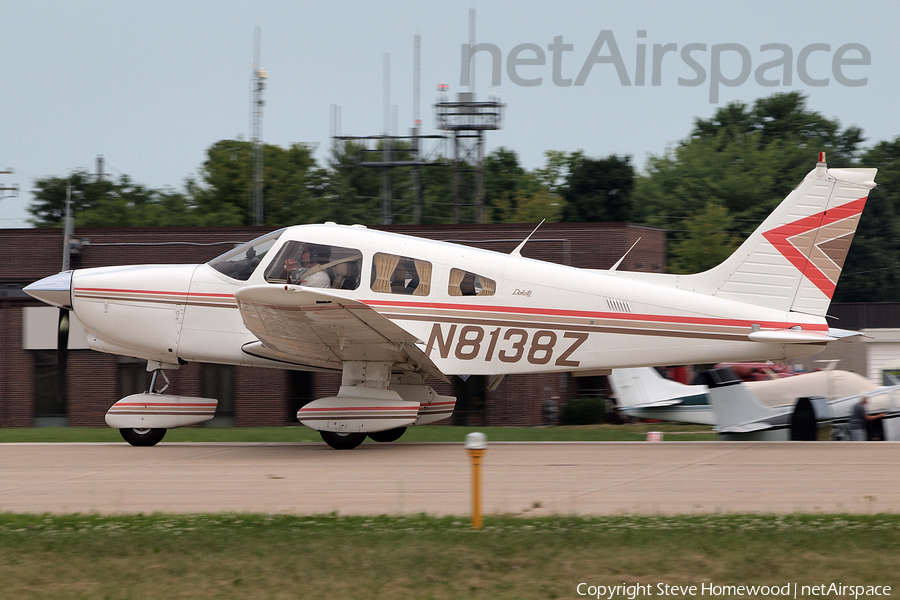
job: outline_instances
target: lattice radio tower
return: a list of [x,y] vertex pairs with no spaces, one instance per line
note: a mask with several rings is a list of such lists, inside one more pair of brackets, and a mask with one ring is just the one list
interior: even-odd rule
[[[463,219],[463,207],[472,207],[472,220],[479,224],[485,223],[484,134],[486,130],[498,130],[501,126],[505,105],[492,95],[487,102],[476,102],[474,87],[474,56],[472,56],[469,72],[469,92],[458,92],[456,101],[450,101],[448,85],[438,86],[438,99],[434,106],[436,127],[451,134],[453,142],[453,171],[452,184],[453,206],[453,223],[460,223]],[[475,48],[475,10],[469,9],[469,48]]]
[[[6,198],[15,197],[18,195],[19,187],[18,185],[14,185],[8,186],[4,184],[0,183],[0,200]],[[0,170],[0,175],[11,175],[15,172],[10,168]]]

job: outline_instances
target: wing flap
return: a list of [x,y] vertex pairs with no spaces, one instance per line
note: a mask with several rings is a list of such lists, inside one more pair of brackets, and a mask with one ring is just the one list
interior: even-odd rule
[[320,368],[340,370],[344,361],[371,361],[395,363],[400,369],[419,371],[446,380],[445,376],[416,345],[419,339],[363,303],[323,289],[284,285],[259,285],[245,287],[234,293],[246,327],[260,340],[263,348],[248,346],[247,350],[258,356],[277,357],[288,362]]

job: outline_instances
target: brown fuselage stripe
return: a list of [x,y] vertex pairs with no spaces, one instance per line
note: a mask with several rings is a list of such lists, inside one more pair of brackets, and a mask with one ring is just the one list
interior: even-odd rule
[[706,339],[714,339],[732,341],[749,341],[745,332],[726,333],[717,333],[709,331],[664,330],[657,328],[650,324],[645,325],[646,329],[637,324],[633,327],[594,325],[570,325],[548,322],[509,321],[494,319],[462,319],[458,317],[430,317],[393,314],[384,314],[384,316],[393,320],[403,320],[422,321],[464,325],[478,325],[486,327],[509,327],[529,329],[549,329],[563,331],[572,331],[592,333],[605,333],[627,335],[644,335],[658,337],[672,337]]

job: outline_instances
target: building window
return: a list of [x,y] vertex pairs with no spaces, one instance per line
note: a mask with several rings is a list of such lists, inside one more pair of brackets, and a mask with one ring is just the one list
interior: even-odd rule
[[372,291],[376,292],[422,296],[427,296],[430,292],[432,266],[430,262],[413,258],[383,253],[375,253],[373,261],[370,284]]
[[303,371],[288,370],[286,372],[288,379],[288,390],[287,413],[286,418],[288,423],[294,424],[298,423],[297,412],[304,406],[315,399],[313,391],[313,372]]
[[494,295],[496,288],[496,283],[492,280],[464,270],[453,268],[450,272],[450,276],[448,290],[449,296],[490,296]]
[[59,398],[57,389],[58,371],[57,352],[52,350],[38,350],[33,352],[34,394],[34,406],[35,426],[65,426],[67,409],[64,399]]
[[206,422],[206,426],[234,426],[234,367],[230,365],[201,364],[201,377],[202,381],[201,396],[208,398],[215,398],[218,402],[215,417],[211,420]]
[[135,394],[146,392],[149,390],[150,374],[147,370],[147,361],[142,359],[119,356],[117,372],[118,380],[118,393],[120,399]]

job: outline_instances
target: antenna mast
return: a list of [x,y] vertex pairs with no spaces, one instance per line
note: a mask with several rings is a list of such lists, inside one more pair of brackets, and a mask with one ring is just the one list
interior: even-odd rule
[[260,46],[260,27],[256,27],[254,38],[253,86],[252,115],[252,180],[251,225],[263,225],[263,152],[261,140],[261,132],[264,101],[262,97],[268,72],[259,66]]

